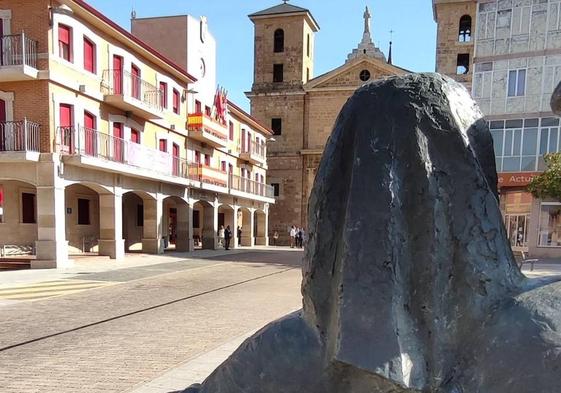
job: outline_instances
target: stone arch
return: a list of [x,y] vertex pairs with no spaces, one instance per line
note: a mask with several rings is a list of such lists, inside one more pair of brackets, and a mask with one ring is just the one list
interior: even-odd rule
[[[231,205],[226,203],[221,203],[218,208],[218,228],[220,229],[223,224],[225,230],[229,225],[232,236],[230,246],[235,247],[237,243],[236,242],[236,233],[237,219],[235,207]],[[225,248],[225,243],[223,245]],[[221,239],[218,240],[222,241]]]
[[254,242],[253,227],[254,229],[253,218],[254,218],[252,209],[245,207],[240,207],[238,210],[238,227],[241,231],[241,236],[238,240],[238,244],[244,246],[253,246]]
[[263,210],[257,208],[254,212],[254,230],[255,244],[257,245],[268,246],[268,230],[267,213]]
[[3,176],[0,180],[0,223],[5,224],[0,226],[0,246],[9,245],[14,246],[14,250],[20,250],[17,252],[33,253],[36,241],[38,240],[38,223],[37,189],[34,183],[22,180],[15,177],[7,178]]
[[134,252],[161,253],[163,250],[163,246],[158,229],[161,229],[162,223],[158,222],[162,214],[158,214],[158,200],[151,194],[145,191],[137,190],[127,190],[122,197],[122,216],[123,238],[125,241],[125,250]]
[[188,203],[185,199],[178,196],[168,196],[163,201],[163,223],[164,246],[166,250],[172,250],[184,252],[190,251],[192,248],[191,244],[192,234],[190,228],[190,207]]
[[217,244],[218,216],[218,210],[213,203],[203,200],[196,200],[193,204],[193,236],[195,247],[206,249],[215,249]]

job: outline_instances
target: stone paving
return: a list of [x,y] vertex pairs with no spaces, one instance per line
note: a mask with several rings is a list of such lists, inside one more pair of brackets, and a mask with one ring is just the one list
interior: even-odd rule
[[[251,332],[272,320],[300,308],[300,261],[302,252],[265,252],[243,253],[211,260],[195,260],[180,262],[175,271],[145,275],[147,267],[140,267],[144,273],[135,272],[134,268],[127,273],[115,272],[121,283],[55,298],[3,305],[0,309],[0,389],[1,393],[30,392],[116,392],[131,391],[161,376],[170,370]],[[81,280],[100,280],[99,273],[79,275]],[[148,269],[157,271],[156,266]]]

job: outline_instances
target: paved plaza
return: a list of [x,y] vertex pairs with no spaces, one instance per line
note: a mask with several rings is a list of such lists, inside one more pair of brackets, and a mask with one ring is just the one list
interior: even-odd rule
[[[137,255],[128,257],[121,265],[102,259],[90,258],[76,261],[74,267],[64,270],[21,271],[0,273],[0,388],[1,393],[46,392],[112,392],[163,393],[176,392],[194,382],[201,381],[249,336],[268,322],[301,308],[300,284],[302,252],[283,248],[257,250],[238,250],[229,255],[224,252],[198,252],[186,259],[179,255],[153,256]],[[524,272],[533,277],[561,274],[561,263],[550,261],[536,264],[533,273],[525,268]]]

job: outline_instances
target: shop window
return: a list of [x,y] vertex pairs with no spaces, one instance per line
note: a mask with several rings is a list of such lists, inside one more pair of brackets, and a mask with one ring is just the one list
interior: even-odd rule
[[65,25],[59,24],[58,29],[59,54],[60,57],[70,62],[72,62],[72,31],[71,27]]
[[467,15],[465,15],[460,18],[459,27],[459,42],[470,42],[471,40],[471,33],[472,29],[471,28],[472,20],[471,16]]
[[528,234],[527,232],[528,228],[529,214],[519,214],[515,215],[505,214],[505,227],[507,231],[507,234],[511,247],[527,247]]
[[0,185],[0,223],[3,223],[4,221],[4,216],[3,212],[4,204],[4,190],[2,185]]
[[273,81],[274,83],[278,83],[283,82],[283,64],[274,64],[273,67]]
[[278,183],[271,183],[271,185],[273,188],[274,194],[272,194],[276,197],[280,196],[280,184]]
[[95,74],[96,72],[96,46],[92,41],[85,37],[83,38],[84,46],[84,68],[85,70]]
[[160,95],[161,93],[160,100],[160,105],[162,108],[167,109],[168,105],[167,101],[168,93],[168,86],[166,82],[161,82],[159,83],[160,87]]
[[274,33],[274,52],[277,53],[284,52],[284,30],[280,29],[276,29]]
[[516,70],[509,71],[508,86],[508,96],[510,97],[521,96],[525,96],[526,76],[526,69],[520,69]]
[[282,119],[280,118],[272,118],[271,121],[271,128],[275,136],[276,135],[281,135],[282,133]]
[[197,210],[193,210],[193,228],[197,229],[200,228],[200,212]]
[[178,90],[174,89],[173,90],[173,111],[174,113],[179,115],[180,113],[180,94]]
[[458,54],[457,57],[457,68],[456,73],[459,75],[467,75],[469,72],[469,64],[470,60],[469,58],[469,54]]
[[22,207],[21,205],[22,213],[22,223],[32,223],[32,224],[36,223],[36,195],[32,193],[22,193],[21,195]]
[[78,225],[90,225],[90,201],[89,199],[85,199],[79,198],[78,201]]
[[542,203],[540,211],[540,215],[538,239],[538,245],[545,247],[561,247],[561,203]]
[[138,204],[137,207],[136,216],[137,220],[136,225],[139,227],[143,227],[144,219],[144,208],[142,204]]
[[230,141],[233,141],[234,139],[234,123],[231,121],[229,121],[229,137]]

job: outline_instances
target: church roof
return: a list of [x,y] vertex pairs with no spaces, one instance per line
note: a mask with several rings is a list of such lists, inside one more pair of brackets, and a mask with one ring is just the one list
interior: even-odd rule
[[308,9],[297,6],[283,2],[285,3],[268,8],[264,10],[253,13],[249,15],[248,14],[249,18],[281,15],[300,14],[305,13],[310,19],[316,30],[319,30],[319,25]]

